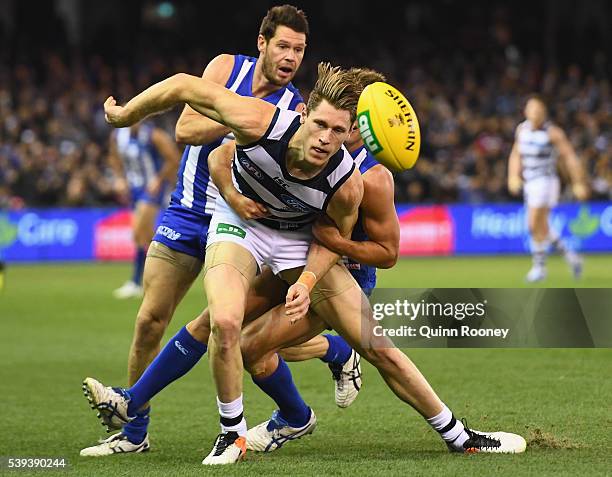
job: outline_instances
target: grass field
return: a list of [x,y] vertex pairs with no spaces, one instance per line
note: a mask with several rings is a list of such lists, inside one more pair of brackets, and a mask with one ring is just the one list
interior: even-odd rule
[[[113,300],[109,293],[129,275],[125,264],[68,264],[39,266],[27,265],[9,267],[6,288],[0,295],[0,380],[2,387],[0,414],[0,456],[66,456],[72,475],[130,475],[165,476],[215,474],[248,475],[610,475],[612,471],[612,379],[612,350],[498,350],[424,349],[406,350],[457,416],[465,416],[474,428],[486,430],[502,429],[518,432],[528,437],[528,451],[520,456],[451,455],[417,414],[394,398],[372,366],[364,366],[364,390],[352,407],[341,411],[333,403],[333,385],[327,369],[318,360],[292,365],[293,374],[306,401],[316,410],[319,425],[315,433],[270,455],[251,455],[239,466],[217,469],[203,468],[200,463],[218,432],[218,418],[207,361],[155,398],[151,428],[152,451],[147,454],[94,459],[79,458],[78,451],[106,435],[81,394],[80,383],[89,374],[109,384],[124,385],[126,359],[138,302]],[[503,258],[419,259],[401,262],[392,270],[380,274],[381,287],[519,287],[530,262],[524,257]],[[584,278],[578,286],[612,287],[612,256],[589,256]],[[245,407],[251,426],[269,417],[274,404],[245,377]],[[179,309],[169,332],[173,333],[202,309],[204,302],[199,282],[190,292]],[[575,287],[561,260],[551,260],[547,286]]]

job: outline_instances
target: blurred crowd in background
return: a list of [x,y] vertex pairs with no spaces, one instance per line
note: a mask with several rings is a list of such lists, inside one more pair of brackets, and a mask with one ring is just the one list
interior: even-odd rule
[[[422,142],[421,156],[414,169],[396,175],[396,201],[417,203],[482,202],[521,200],[509,196],[506,186],[507,160],[526,97],[535,91],[543,95],[549,106],[551,119],[564,128],[587,170],[594,199],[612,199],[612,92],[610,86],[610,59],[603,49],[590,49],[582,61],[550,61],[545,49],[533,49],[520,41],[522,32],[505,9],[490,9],[485,27],[477,16],[468,18],[457,31],[458,37],[436,37],[426,10],[410,3],[396,21],[404,27],[402,31],[391,28],[365,42],[359,35],[335,37],[333,21],[322,30],[311,15],[312,36],[301,68],[294,82],[306,99],[313,82],[318,60],[328,60],[344,66],[370,66],[386,74],[388,80],[402,90],[414,106],[421,124]],[[179,43],[169,46],[154,35],[165,37],[176,31],[163,25],[141,26],[137,41],[127,41],[121,55],[115,56],[99,49],[93,39],[88,50],[71,47],[69,30],[63,40],[35,46],[14,40],[14,50],[0,53],[0,208],[17,208],[25,206],[71,206],[114,205],[122,203],[107,158],[110,129],[105,123],[101,104],[110,93],[125,101],[154,82],[179,71],[200,75],[206,63],[221,51],[256,55],[255,42],[259,19],[252,25],[238,40],[234,38],[224,47],[214,44],[187,49]],[[173,135],[180,108],[155,118],[155,122]],[[357,27],[365,20],[358,13],[345,20]],[[258,7],[258,19],[264,15],[266,7]],[[116,32],[110,35],[117,44]]]

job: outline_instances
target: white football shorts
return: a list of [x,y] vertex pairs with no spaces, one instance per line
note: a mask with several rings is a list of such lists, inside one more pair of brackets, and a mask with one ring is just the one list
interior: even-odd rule
[[245,221],[240,218],[223,199],[220,195],[217,199],[215,209],[209,227],[207,239],[207,246],[217,242],[229,241],[243,246],[252,254],[260,268],[264,265],[269,265],[274,274],[290,269],[304,266],[306,264],[308,251],[313,238],[311,225],[306,226],[296,231],[278,230],[270,228],[254,220]]
[[554,176],[541,176],[524,183],[524,196],[526,205],[530,208],[544,208],[542,207],[553,208],[558,204],[560,192],[560,182],[558,177]]

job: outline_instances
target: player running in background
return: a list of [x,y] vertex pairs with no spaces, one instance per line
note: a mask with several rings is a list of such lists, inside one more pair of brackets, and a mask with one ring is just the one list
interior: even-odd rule
[[[296,335],[304,341],[320,324],[304,318],[310,303],[309,294],[313,291],[312,310],[345,337],[354,348],[377,368],[396,395],[417,410],[440,435],[452,450],[460,452],[523,452],[527,443],[521,436],[507,433],[482,434],[472,430],[454,418],[413,363],[385,337],[377,338],[373,331],[375,324],[368,304],[363,315],[364,295],[346,269],[336,263],[339,256],[316,242],[311,243],[312,236],[306,227],[324,210],[336,224],[344,238],[349,236],[357,219],[358,206],[363,194],[363,183],[349,153],[340,147],[348,137],[355,119],[359,88],[345,71],[320,63],[318,80],[309,99],[307,111],[301,115],[273,108],[263,101],[239,96],[209,81],[183,74],[176,75],[152,86],[121,107],[111,96],[105,103],[107,121],[118,128],[180,103],[186,103],[201,113],[230,127],[236,136],[237,152],[233,165],[233,174],[241,192],[266,205],[271,215],[256,221],[242,221],[219,197],[209,231],[206,259],[205,287],[209,301],[211,334],[209,339],[211,367],[217,390],[222,429],[203,464],[226,464],[236,462],[244,455],[246,430],[242,402],[242,362],[240,346],[240,329],[244,315],[248,286],[260,265],[266,263],[290,283],[285,306],[274,310],[294,331],[286,327],[284,348]],[[120,410],[114,405],[108,414],[116,415]]]
[[167,186],[175,177],[180,156],[180,152],[172,138],[165,131],[146,123],[116,130],[111,136],[109,147],[109,162],[117,177],[116,189],[121,196],[129,195],[133,210],[132,227],[136,251],[132,278],[112,293],[115,297],[121,299],[143,296],[142,280],[146,251],[153,236],[160,207],[165,206]]
[[584,171],[571,144],[562,129],[547,120],[547,108],[541,97],[534,95],[527,100],[524,113],[527,119],[517,126],[514,143],[510,155],[508,169],[508,189],[513,194],[518,194],[523,186],[526,206],[528,210],[528,225],[531,238],[531,249],[533,264],[526,277],[527,282],[536,282],[546,279],[546,256],[550,245],[562,254],[570,267],[575,278],[579,278],[582,272],[583,260],[561,240],[557,232],[551,229],[549,223],[550,210],[557,205],[560,192],[560,181],[557,172],[556,158],[558,153],[564,161],[572,182],[572,189],[575,197],[582,201],[588,197],[588,189],[586,184]]
[[[128,385],[133,386],[159,351],[163,335],[178,305],[198,275],[204,263],[207,231],[218,193],[208,173],[208,154],[222,143],[230,129],[196,112],[186,105],[177,123],[176,136],[179,141],[198,146],[187,146],[181,160],[176,187],[149,249],[144,268],[144,297],[137,315],[133,339],[128,358]],[[244,96],[258,97],[283,109],[300,110],[303,106],[303,99],[291,82],[302,62],[308,31],[308,23],[304,12],[290,5],[272,7],[262,20],[257,41],[259,57],[222,54],[213,59],[206,67],[202,77]],[[146,405],[136,412],[136,418],[102,443],[82,450],[82,456],[95,456],[144,451],[149,449],[148,431],[150,407]],[[188,358],[198,360],[208,347],[193,343]],[[182,330],[169,342],[191,343]],[[180,373],[186,370],[171,367],[166,373]],[[255,206],[256,213],[262,212]]]

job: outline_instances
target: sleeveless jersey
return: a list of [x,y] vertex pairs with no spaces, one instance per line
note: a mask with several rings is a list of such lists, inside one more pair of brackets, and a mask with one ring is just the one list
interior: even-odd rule
[[518,146],[521,158],[523,179],[527,182],[540,177],[556,177],[556,154],[548,133],[550,122],[546,122],[539,128],[534,130],[530,121],[526,120],[518,125],[517,130],[517,136]]
[[159,153],[151,141],[151,136],[153,129],[152,125],[146,123],[141,125],[136,133],[132,134],[130,127],[118,129],[115,135],[115,140],[118,152],[122,162],[127,182],[131,190],[136,190],[145,188],[150,181],[156,176],[163,166],[163,160]]
[[[345,257],[344,264],[355,279],[361,288],[368,290],[375,288],[376,282],[376,267],[359,263],[351,258]],[[379,164],[363,145],[362,147],[352,152],[351,154],[357,167],[362,175],[375,166]],[[356,241],[365,241],[369,240],[363,225],[363,217],[360,209],[357,221],[352,233],[351,240]]]
[[288,172],[286,166],[286,154],[290,140],[300,126],[300,113],[283,110],[277,108],[271,123],[263,137],[255,143],[248,145],[237,145],[235,157],[232,166],[232,173],[235,186],[244,195],[265,205],[270,212],[270,216],[257,220],[270,228],[282,230],[295,230],[312,223],[319,214],[325,211],[332,196],[348,178],[355,168],[353,159],[344,146],[332,156],[327,164],[315,177],[304,180],[293,177]]
[[[179,168],[176,187],[171,197],[171,205],[178,205],[190,210],[199,215],[211,215],[214,210],[215,201],[219,193],[210,177],[207,162],[210,152],[227,140],[234,139],[232,134],[208,144],[200,146],[187,146],[184,151]],[[243,96],[253,96],[252,91],[253,74],[255,69],[256,58],[240,55],[234,55],[234,67],[225,87]],[[282,109],[295,109],[303,100],[298,91],[290,82],[288,85],[261,99],[271,103]]]

